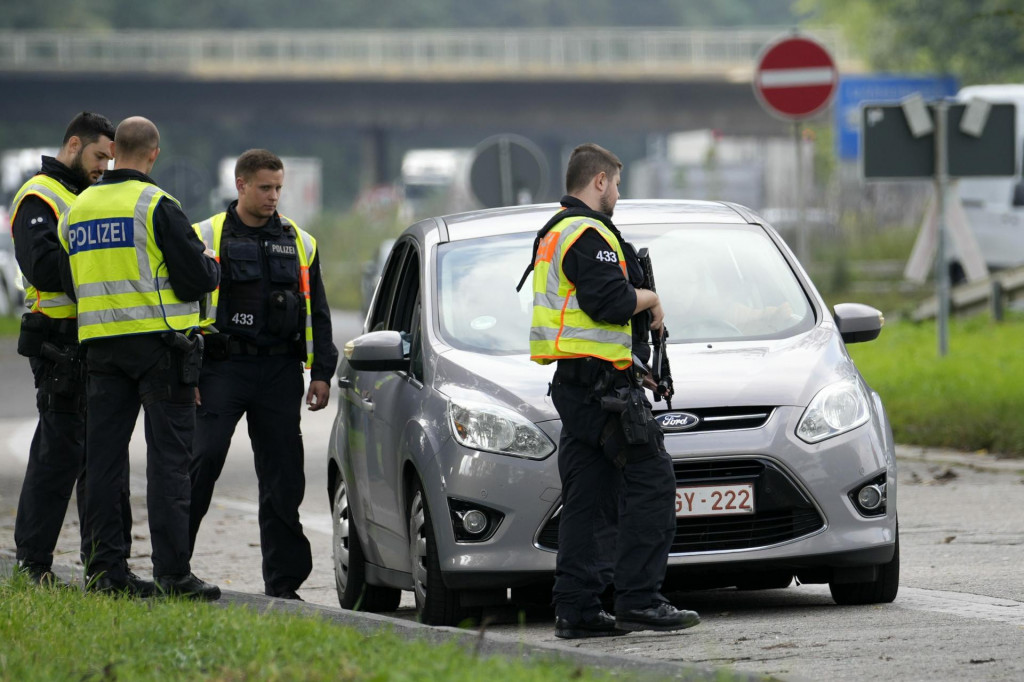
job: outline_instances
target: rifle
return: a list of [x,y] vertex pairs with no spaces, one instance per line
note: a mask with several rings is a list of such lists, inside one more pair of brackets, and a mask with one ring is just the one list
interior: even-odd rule
[[[674,394],[673,382],[667,350],[667,343],[669,336],[667,329],[663,326],[659,334],[652,333],[653,354],[651,360],[651,367],[652,377],[656,385],[653,396],[655,403],[663,399],[671,411],[671,400]],[[637,254],[644,273],[644,287],[656,292],[653,268],[648,249],[642,247]]]

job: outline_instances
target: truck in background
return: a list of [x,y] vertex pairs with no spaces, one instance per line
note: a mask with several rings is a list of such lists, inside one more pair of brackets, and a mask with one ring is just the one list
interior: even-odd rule
[[958,182],[959,196],[968,222],[987,265],[992,270],[1024,266],[1024,182],[1021,177],[1021,165],[1024,154],[1024,84],[971,85],[963,88],[957,94],[957,100],[964,103],[976,97],[994,104],[1010,103],[1016,105],[1016,137],[1015,142],[1017,163],[1015,177],[962,178]]
[[399,184],[402,197],[402,217],[407,223],[430,216],[461,212],[480,207],[472,195],[469,185],[469,170],[473,157],[473,150],[465,148],[440,148],[436,149],[413,149],[406,152],[402,160]]

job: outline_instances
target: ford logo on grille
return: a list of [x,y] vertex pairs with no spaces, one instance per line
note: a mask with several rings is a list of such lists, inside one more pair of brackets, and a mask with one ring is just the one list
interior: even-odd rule
[[686,412],[673,412],[671,413],[664,413],[657,416],[656,420],[665,432],[675,432],[688,430],[697,426],[700,420],[696,415]]

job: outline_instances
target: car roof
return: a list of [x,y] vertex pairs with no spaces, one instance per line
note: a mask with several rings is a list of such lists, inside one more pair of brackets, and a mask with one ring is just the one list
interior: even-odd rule
[[[619,228],[631,225],[668,223],[733,224],[746,224],[754,221],[753,215],[744,207],[721,202],[674,200],[623,200],[616,203],[613,221]],[[537,232],[561,206],[556,203],[486,209],[444,216],[440,219],[447,225],[449,240],[471,239],[489,235],[529,232]]]

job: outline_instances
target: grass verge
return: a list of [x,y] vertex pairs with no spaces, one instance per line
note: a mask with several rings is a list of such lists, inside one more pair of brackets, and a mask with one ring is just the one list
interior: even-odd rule
[[312,617],[276,612],[258,613],[242,606],[213,607],[207,604],[171,599],[120,599],[68,590],[38,589],[17,575],[0,583],[0,680],[225,680],[440,681],[517,680],[543,681],[614,679],[610,673],[583,668],[569,662],[533,661],[479,656],[464,646],[406,640],[387,630],[371,636]]
[[16,315],[0,315],[0,338],[9,338],[16,339],[20,333],[21,318],[20,314]]
[[1019,418],[1024,402],[1024,356],[1020,349],[1020,340],[1024,332],[1024,315],[1018,313],[997,324],[984,315],[951,321],[949,332],[949,353],[939,358],[936,326],[934,322],[916,324],[904,321],[886,325],[878,339],[869,343],[850,345],[849,351],[867,381],[881,396],[892,423],[896,442],[995,453],[1024,458],[1024,422]]

